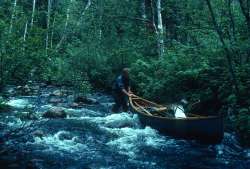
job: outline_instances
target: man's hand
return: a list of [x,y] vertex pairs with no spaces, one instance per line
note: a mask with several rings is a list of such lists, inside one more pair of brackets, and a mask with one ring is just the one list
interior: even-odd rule
[[128,93],[128,97],[133,97],[136,96],[132,93]]
[[122,90],[124,94],[125,94],[129,97],[131,97],[136,96],[129,90],[128,92],[124,89]]

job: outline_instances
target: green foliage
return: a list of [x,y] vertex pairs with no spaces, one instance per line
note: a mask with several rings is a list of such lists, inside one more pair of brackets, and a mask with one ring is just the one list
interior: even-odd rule
[[87,81],[82,81],[79,85],[79,89],[81,90],[79,90],[81,94],[83,94],[85,96],[89,93],[91,92],[92,88],[89,82]]
[[250,109],[248,108],[249,109],[245,108],[243,108],[239,110],[239,113],[235,121],[237,130],[238,134],[239,132],[241,142],[245,145],[248,146],[250,146],[249,140],[250,138]]

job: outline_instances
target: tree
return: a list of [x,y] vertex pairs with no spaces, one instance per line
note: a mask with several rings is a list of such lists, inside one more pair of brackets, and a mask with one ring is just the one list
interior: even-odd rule
[[231,54],[232,54],[225,41],[223,35],[223,33],[217,22],[210,0],[206,0],[207,5],[209,9],[213,24],[218,35],[226,54],[226,58],[228,63],[229,72],[231,76],[232,82],[232,83],[235,87],[237,97],[238,95],[239,97],[239,89],[238,84],[235,73],[233,63],[231,56]]

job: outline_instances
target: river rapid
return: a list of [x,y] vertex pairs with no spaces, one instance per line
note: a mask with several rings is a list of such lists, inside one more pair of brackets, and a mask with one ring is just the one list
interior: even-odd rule
[[[247,169],[250,165],[250,150],[242,148],[238,142],[236,136],[232,133],[225,133],[222,143],[217,145],[203,145],[195,141],[177,140],[171,137],[162,135],[155,130],[149,127],[142,127],[136,114],[123,112],[116,114],[110,113],[110,108],[113,102],[112,97],[106,94],[100,93],[94,93],[88,96],[96,102],[93,104],[88,104],[81,106],[76,105],[72,106],[74,98],[74,92],[71,88],[50,86],[39,84],[33,84],[31,88],[32,92],[17,94],[20,87],[14,86],[9,86],[4,89],[6,102],[13,108],[0,113],[0,161],[1,169],[9,168],[24,169],[131,169],[143,168],[148,169]],[[67,113],[65,118],[55,118],[49,119],[43,117],[43,113],[54,107],[59,108]]]

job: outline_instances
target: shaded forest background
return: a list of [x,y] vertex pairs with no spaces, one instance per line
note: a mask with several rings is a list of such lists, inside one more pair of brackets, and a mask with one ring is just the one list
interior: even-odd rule
[[131,67],[131,76],[134,91],[139,95],[160,102],[173,102],[185,98],[190,102],[194,102],[198,100],[205,101],[216,96],[219,102],[223,105],[220,110],[227,118],[228,129],[238,132],[243,144],[247,145],[250,138],[250,77],[250,0],[208,0],[202,1],[190,0],[77,0],[2,0],[0,6],[0,89],[9,84],[25,84],[29,81],[35,81],[58,85],[70,85],[84,93],[97,89],[109,90],[115,77],[123,67]]

